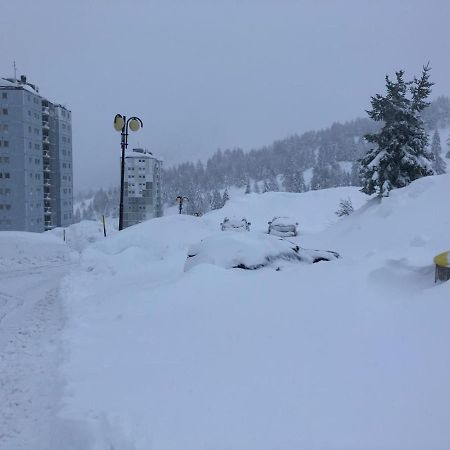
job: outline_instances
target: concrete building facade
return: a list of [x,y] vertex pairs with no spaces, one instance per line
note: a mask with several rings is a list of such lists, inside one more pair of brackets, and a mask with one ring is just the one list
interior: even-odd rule
[[67,108],[51,102],[40,95],[37,87],[27,81],[23,75],[19,80],[13,78],[0,80],[0,230],[14,230],[40,232],[59,226],[66,226],[72,223],[73,185],[71,113]]
[[133,152],[127,152],[125,158],[124,208],[124,217],[123,224],[124,228],[128,227],[149,219],[163,216],[163,211],[161,189],[161,179],[162,161],[153,156],[152,152],[142,149],[133,149]]

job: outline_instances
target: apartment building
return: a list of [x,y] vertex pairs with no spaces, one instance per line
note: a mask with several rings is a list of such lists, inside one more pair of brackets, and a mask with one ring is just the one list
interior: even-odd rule
[[28,82],[24,75],[20,79],[10,78],[0,79],[0,230],[13,230],[41,232],[60,226],[66,226],[72,223],[73,195],[72,139],[71,116],[70,110],[41,96],[37,86]]
[[150,151],[139,148],[125,154],[124,199],[124,211],[123,224],[124,228],[128,227],[149,219],[163,216],[163,210],[161,192],[161,178],[162,160],[157,159]]

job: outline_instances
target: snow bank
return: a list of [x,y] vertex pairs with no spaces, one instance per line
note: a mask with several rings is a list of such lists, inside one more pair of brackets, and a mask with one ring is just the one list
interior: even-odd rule
[[[450,340],[450,283],[434,284],[432,256],[449,249],[450,209],[440,207],[447,204],[450,176],[424,178],[380,201],[371,200],[350,216],[338,219],[334,214],[340,199],[350,197],[357,208],[365,199],[353,188],[338,188],[301,194],[271,193],[232,199],[224,209],[201,217],[171,216],[146,222],[94,243],[82,253],[82,267],[66,279],[64,288],[66,308],[70,318],[65,341],[70,355],[63,370],[67,380],[64,418],[88,421],[93,438],[93,449],[224,449],[260,450],[312,448],[322,449],[449,449],[448,422],[450,418],[450,361],[447,344]],[[243,271],[202,264],[185,273],[183,267],[188,247],[216,231],[223,216],[246,216],[256,228],[264,229],[274,215],[293,215],[307,232],[298,238],[303,247],[338,250],[343,259],[330,263],[292,265],[282,270]]]
[[355,187],[343,187],[339,188],[310,191],[301,194],[281,192],[269,192],[262,194],[249,194],[231,198],[222,209],[210,212],[205,217],[221,222],[224,217],[235,216],[244,217],[252,223],[252,230],[267,231],[268,222],[276,216],[289,216],[299,223],[300,234],[305,234],[321,231],[339,219],[334,212],[338,209],[340,200],[350,198],[355,209],[357,209],[367,201],[367,196],[363,194]]
[[0,234],[0,272],[10,272],[16,270],[23,270],[33,268],[43,268],[50,264],[52,265],[67,262],[68,255],[66,247],[62,245],[62,241],[56,237],[45,234],[41,234],[25,232],[12,232],[2,231]]
[[[76,223],[64,228],[57,227],[45,233],[59,237],[58,238],[62,240],[64,237],[64,231],[67,245],[74,250],[80,252],[96,241],[104,239],[103,223],[99,220],[83,220],[83,221]],[[117,232],[116,226],[117,219],[105,218],[107,235],[113,234]]]

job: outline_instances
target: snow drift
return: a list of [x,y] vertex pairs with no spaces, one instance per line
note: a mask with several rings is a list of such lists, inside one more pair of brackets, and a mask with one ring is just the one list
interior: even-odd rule
[[[92,435],[92,448],[167,449],[322,449],[421,449],[442,450],[450,447],[448,424],[450,417],[450,357],[446,346],[450,339],[450,283],[434,284],[432,256],[449,248],[450,209],[444,208],[450,189],[450,176],[424,178],[380,201],[372,198],[353,214],[338,220],[334,215],[339,200],[353,195],[355,208],[360,194],[353,188],[339,188],[301,194],[273,193],[247,196],[230,201],[223,211],[213,212],[201,218],[173,216],[156,219],[128,229],[91,245],[82,254],[82,266],[64,282],[65,303],[70,320],[65,336],[69,356],[64,368],[67,381],[64,417],[89,422]],[[289,266],[286,270],[238,271],[203,263],[184,273],[186,253],[191,245],[215,233],[223,215],[247,217],[262,232],[273,215],[295,216],[303,233],[294,240],[306,248],[333,248],[346,257],[332,263]]]

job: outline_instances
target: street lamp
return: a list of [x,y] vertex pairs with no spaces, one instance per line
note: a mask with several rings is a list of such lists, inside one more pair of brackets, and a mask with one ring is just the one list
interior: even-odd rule
[[190,201],[189,200],[187,197],[183,196],[177,196],[176,199],[176,201],[179,205],[179,214],[182,214],[183,203],[186,201]]
[[119,218],[119,231],[123,229],[124,187],[125,157],[125,150],[128,145],[128,127],[134,132],[139,130],[143,125],[143,121],[139,118],[134,116],[127,119],[126,117],[116,113],[114,120],[114,129],[119,132],[121,132],[121,149],[122,153],[121,166],[121,180],[120,195]]

